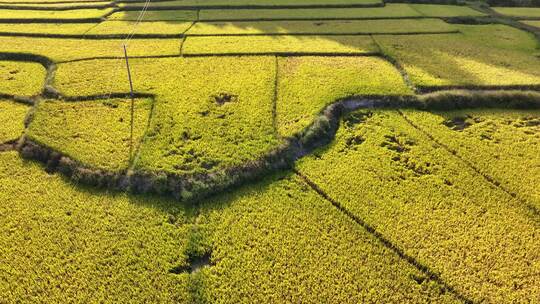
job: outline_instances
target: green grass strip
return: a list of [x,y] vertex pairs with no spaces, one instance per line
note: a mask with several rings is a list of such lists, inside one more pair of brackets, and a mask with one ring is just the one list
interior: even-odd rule
[[[90,167],[112,171],[119,171],[127,169],[129,165],[130,124],[130,102],[126,100],[113,99],[102,101],[67,102],[51,101],[43,101],[39,103],[28,131],[29,139],[41,143]],[[134,127],[134,149],[138,146],[147,127],[150,114],[151,100],[136,100]]]
[[472,16],[476,17],[481,16],[487,16],[483,13],[466,6],[444,5],[422,4],[410,4],[411,8],[417,11],[422,15],[428,17],[465,17]]
[[538,28],[539,30],[540,28],[540,20],[536,21],[528,20],[523,20],[519,22]]
[[389,63],[380,58],[370,57],[291,57],[279,59],[279,72],[278,95],[276,111],[277,127],[280,136],[289,137],[299,133],[315,121],[316,116],[328,105],[344,98],[355,95],[407,95],[412,93],[397,70]]
[[352,114],[344,119],[333,144],[300,161],[296,167],[331,197],[352,213],[362,219],[393,243],[440,275],[443,280],[461,294],[475,302],[489,302],[528,301],[530,294],[538,294],[538,266],[532,262],[540,251],[538,216],[520,202],[493,185],[445,149],[437,145],[422,132],[412,127],[396,111],[370,111],[364,110]]
[[26,96],[31,96],[39,94],[42,91],[45,80],[46,69],[41,64],[29,62],[0,61],[0,93],[11,95]]
[[247,54],[302,54],[306,53],[313,54],[372,54],[379,51],[370,36],[321,36],[256,36],[252,37],[248,36],[238,37],[191,37],[187,38],[184,44],[183,51],[183,55],[224,55]]
[[517,7],[494,7],[493,10],[500,14],[515,17],[519,17],[523,18],[530,17],[540,17],[540,8],[528,7],[527,8],[521,7],[523,8]]
[[449,32],[458,30],[455,26],[446,23],[438,19],[406,19],[402,20],[366,20],[332,21],[271,21],[249,22],[198,22],[185,34],[190,35],[253,35],[276,34],[379,34],[437,32]]
[[124,302],[135,301],[169,303],[173,302],[190,303],[188,276],[177,276],[169,273],[170,268],[188,263],[184,253],[189,239],[191,212],[176,202],[162,198],[136,197],[76,187],[60,176],[47,174],[40,165],[23,160],[14,152],[0,153],[0,201],[9,203],[0,204],[0,254],[4,259],[0,268],[0,297],[7,302],[17,301],[55,303],[69,299],[76,302],[84,302],[91,298],[97,301],[110,302]]
[[25,105],[5,100],[0,100],[0,125],[2,126],[0,129],[0,144],[9,141],[19,138],[23,134],[24,130],[24,121],[28,111],[30,107]]
[[310,20],[333,19],[358,19],[391,18],[397,18],[418,17],[422,15],[413,9],[407,4],[387,4],[383,7],[371,8],[339,8],[285,9],[248,9],[220,10],[216,9],[212,10],[206,10],[204,9],[200,11],[200,20],[264,20],[283,19],[290,20],[299,19]]

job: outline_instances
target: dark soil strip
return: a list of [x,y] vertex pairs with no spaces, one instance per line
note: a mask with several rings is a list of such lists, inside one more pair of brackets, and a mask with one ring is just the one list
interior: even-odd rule
[[0,143],[0,152],[16,151],[16,147],[18,140],[18,139],[15,140],[11,140],[7,142],[3,143]]
[[0,2],[0,9],[21,10],[31,10],[54,11],[61,11],[81,9],[105,9],[107,8],[116,7],[116,3],[108,3],[104,2],[103,4],[83,5],[73,3],[73,5],[56,7],[54,6],[48,6],[47,7],[48,3],[43,3],[40,5],[36,4],[32,5],[27,5],[23,6],[15,4],[7,4],[4,2]]
[[442,286],[447,291],[454,295],[456,298],[465,303],[475,303],[470,299],[456,290],[442,279],[438,274],[412,256],[408,255],[405,251],[395,244],[372,226],[364,221],[363,219],[356,215],[330,196],[321,188],[318,185],[296,169],[293,171],[307,184],[323,198],[329,202],[342,213],[364,228],[367,232],[371,234],[387,248],[396,254],[402,259],[413,266],[418,270],[423,273],[431,280]]
[[[80,3],[87,3],[102,2],[106,3],[112,1],[106,0],[94,0],[76,1],[76,2],[69,0],[65,1],[60,1],[48,2],[45,4],[61,4]],[[5,4],[11,4],[15,5],[22,4],[29,4],[42,5],[45,3],[38,1],[32,1],[18,2],[14,2],[6,1],[0,3]]]
[[66,19],[44,18],[40,18],[28,19],[22,18],[16,19],[18,18],[7,19],[1,18],[0,23],[19,23],[23,24],[46,23],[96,23],[104,21],[104,19],[102,18],[88,18],[70,19]]
[[418,126],[404,114],[401,110],[397,110],[398,112],[404,119],[408,124],[423,134],[433,142],[444,149],[455,157],[464,164],[471,169],[477,174],[481,176],[488,182],[495,187],[499,189],[507,194],[513,198],[515,198],[521,202],[531,212],[538,218],[540,215],[540,210],[534,205],[530,203],[525,199],[506,187],[502,184],[497,179],[486,173],[476,166],[470,161],[461,156],[460,156],[459,152],[451,148],[447,145],[437,139],[428,132],[422,128]]
[[422,94],[430,93],[439,91],[456,90],[477,90],[492,91],[496,90],[503,91],[511,91],[515,90],[528,91],[540,91],[540,85],[449,85],[445,86],[418,86],[418,92]]
[[[26,37],[45,38],[68,39],[100,40],[117,39],[124,39],[126,36],[126,34],[60,34],[38,33],[26,33],[0,32],[0,36],[17,37]],[[180,38],[184,35],[179,33],[177,34],[133,34],[131,38],[140,39],[161,39]]]

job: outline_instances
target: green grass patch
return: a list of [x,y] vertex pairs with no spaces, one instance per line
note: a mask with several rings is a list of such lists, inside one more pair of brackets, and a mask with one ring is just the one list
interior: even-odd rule
[[0,20],[5,19],[29,20],[38,19],[70,20],[71,19],[94,19],[101,18],[114,10],[111,8],[106,9],[88,9],[66,10],[56,10],[52,11],[40,10],[22,10],[0,9]]
[[[129,162],[130,124],[130,102],[126,100],[112,99],[111,100],[75,102],[45,101],[40,102],[34,114],[33,120],[29,127],[27,134],[29,139],[45,145],[93,168],[104,169],[111,171],[120,171],[128,168]],[[151,105],[151,100],[136,100],[134,127],[134,144],[136,149],[148,125]]]
[[462,157],[476,165],[484,172],[493,177],[506,187],[527,200],[540,209],[540,190],[537,186],[537,180],[540,175],[540,155],[538,151],[540,144],[540,111],[494,110],[466,110],[447,112],[432,112],[406,111],[405,114],[416,124],[455,151]]
[[449,32],[458,30],[455,26],[446,23],[438,19],[407,19],[403,20],[360,20],[338,21],[270,21],[248,22],[200,22],[195,24],[187,33],[187,35],[253,35],[276,34],[377,34],[439,32]]
[[437,145],[421,132],[411,126],[396,111],[372,111],[364,110],[353,113],[344,119],[332,145],[316,152],[298,163],[297,168],[349,211],[361,218],[398,247],[441,276],[444,281],[458,292],[476,302],[482,301],[500,303],[515,301],[529,301],[531,294],[538,294],[536,257],[540,249],[538,217],[520,202],[494,186],[446,150]]
[[[112,4],[112,2],[86,2],[86,0],[83,2],[70,1],[65,3],[56,1],[52,3],[47,3],[47,1],[42,1],[31,3],[16,3],[19,1],[13,1],[0,1],[0,6],[6,6],[18,8],[34,8],[55,10],[58,9],[68,9],[73,7],[77,7],[78,9],[89,8],[103,7]],[[31,1],[23,1],[26,2],[33,2]],[[4,3],[9,2],[11,3]]]
[[487,16],[483,13],[466,6],[446,5],[420,4],[410,4],[411,8],[417,11],[422,15],[428,17],[456,17],[479,16]]
[[[0,52],[25,53],[40,55],[45,56],[56,62],[90,58],[111,57],[124,57],[123,44],[124,40],[119,39],[103,40],[69,39],[45,38],[11,37],[0,37]],[[144,56],[179,55],[180,39],[132,39],[129,43],[128,50],[130,57]]]
[[413,83],[420,87],[461,86],[489,86],[536,85],[540,84],[540,72],[538,60],[534,55],[537,43],[534,37],[530,34],[507,26],[499,25],[466,26],[462,25],[460,29],[464,35],[457,34],[384,36],[373,37],[381,46],[383,53],[397,60],[405,69]]
[[248,36],[218,37],[188,37],[184,43],[183,52],[184,55],[196,55],[209,54],[214,55],[223,54],[227,55],[242,54],[279,54],[283,53],[292,54],[298,53],[321,54],[335,53],[342,54],[371,54],[379,51],[370,36],[327,36],[321,35],[319,36],[256,36],[252,37]]
[[277,147],[281,142],[275,137],[272,121],[272,114],[274,94],[275,59],[271,57],[233,57],[215,58],[195,58],[179,60],[176,66],[168,67],[168,80],[161,79],[153,117],[147,139],[142,146],[140,158],[136,165],[137,169],[145,171],[162,171],[175,174],[182,174],[214,172],[236,166],[244,165],[261,157]]
[[188,263],[184,252],[189,242],[191,211],[170,200],[114,194],[80,188],[68,183],[60,176],[47,174],[38,164],[22,160],[15,152],[0,153],[0,201],[5,203],[0,204],[0,254],[3,260],[0,266],[0,297],[7,302],[31,302],[54,303],[67,301],[85,302],[89,299],[100,302],[129,302],[134,301],[168,303],[178,302],[185,303],[190,302],[188,275],[174,275],[169,273],[170,268]]
[[413,9],[407,4],[387,4],[383,7],[365,8],[328,8],[300,9],[244,9],[226,10],[212,9],[200,11],[200,20],[262,20],[285,19],[291,20],[298,19],[311,20],[334,19],[355,19],[378,18],[396,18],[419,17],[420,15],[417,11]]
[[[223,7],[229,7],[233,8],[237,7],[254,6],[274,7],[285,6],[289,7],[316,6],[343,6],[366,5],[377,5],[382,3],[381,0],[333,0],[330,4],[328,0],[297,0],[293,2],[288,0],[257,1],[249,0],[178,0],[174,1],[166,1],[150,3],[149,8],[172,7],[176,8],[189,7],[200,7],[200,8],[216,6]],[[134,9],[143,7],[145,3],[132,3],[127,2],[119,4],[120,7]]]
[[0,93],[21,96],[31,96],[39,94],[43,88],[46,72],[45,68],[40,63],[11,61],[0,61]]
[[500,14],[515,17],[525,18],[528,17],[540,17],[540,8],[526,7],[494,7],[493,10]]
[[[192,10],[161,10],[157,11],[146,11],[141,21],[193,21],[197,20],[197,12]],[[136,21],[139,19],[140,11],[120,11],[111,15],[106,19],[111,20]]]
[[281,136],[290,137],[300,132],[312,123],[325,106],[347,97],[357,95],[405,95],[412,94],[399,73],[391,64],[379,58],[371,57],[290,57],[280,59],[279,66],[278,100],[276,109],[277,125],[278,132]]
[[122,35],[126,34],[147,35],[178,35],[182,34],[191,26],[192,22],[143,22],[139,23],[127,21],[105,21],[88,31],[87,35]]
[[85,33],[95,25],[90,23],[47,23],[36,25],[38,24],[26,23],[0,23],[0,33],[32,34],[51,35],[81,35]]
[[426,279],[425,275],[396,255],[363,228],[341,213],[295,176],[273,178],[204,204],[202,226],[212,249],[212,260],[216,263],[211,267],[203,268],[196,276],[201,286],[199,296],[203,303],[236,303],[251,302],[268,303],[283,302],[306,303],[372,303],[383,302],[388,303],[421,302],[453,303],[457,301],[433,282]]
[[0,129],[0,144],[19,138],[23,134],[24,130],[24,121],[26,116],[29,109],[29,106],[24,105],[10,101],[4,100],[0,100],[0,125],[2,126]]

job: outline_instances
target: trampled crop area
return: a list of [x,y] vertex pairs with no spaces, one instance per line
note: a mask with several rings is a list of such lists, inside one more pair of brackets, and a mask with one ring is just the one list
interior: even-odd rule
[[469,3],[450,1],[388,3],[380,0],[250,0],[102,1],[0,0],[0,303],[540,303],[540,38],[536,2],[505,0]]

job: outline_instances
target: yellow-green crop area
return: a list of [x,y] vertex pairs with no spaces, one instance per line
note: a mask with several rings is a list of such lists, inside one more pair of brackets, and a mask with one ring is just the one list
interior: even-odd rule
[[512,7],[520,1],[490,7],[488,3],[446,1],[387,3],[383,0],[171,0],[145,2],[138,0],[0,0],[0,304],[25,303],[407,303],[540,303],[540,48],[537,7]]

